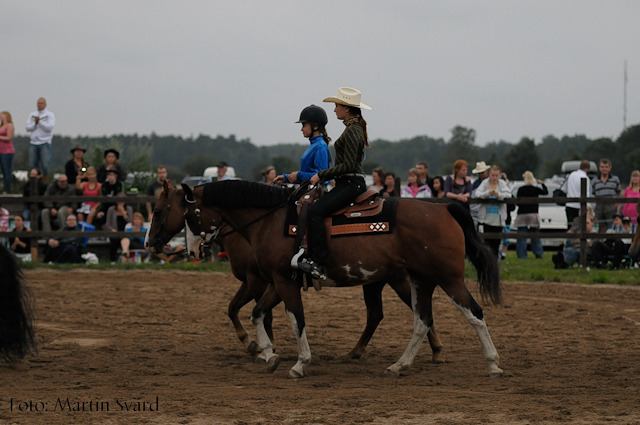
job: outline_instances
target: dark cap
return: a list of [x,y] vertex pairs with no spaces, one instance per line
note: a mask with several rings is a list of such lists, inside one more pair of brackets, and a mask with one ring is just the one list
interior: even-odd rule
[[621,213],[617,212],[615,214],[614,212],[613,218],[615,219],[616,217],[622,219],[623,217]]
[[111,148],[104,151],[104,157],[106,157],[108,153],[114,153],[116,157],[116,159],[120,159],[119,158],[120,153],[116,150],[112,148]]
[[120,174],[118,173],[118,169],[114,167],[107,167],[106,169],[106,173],[110,173],[111,172],[116,174],[116,175]]
[[70,151],[72,154],[77,150],[82,150],[80,151],[86,152],[86,149],[81,146],[80,144],[76,144]]
[[631,222],[631,218],[627,216],[623,216],[625,217],[622,217],[622,222]]
[[228,164],[224,161],[219,161],[217,165],[218,168],[227,167],[228,167]]

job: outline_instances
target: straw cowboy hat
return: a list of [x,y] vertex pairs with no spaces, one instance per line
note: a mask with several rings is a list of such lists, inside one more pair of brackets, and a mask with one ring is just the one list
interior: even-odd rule
[[488,170],[492,167],[491,166],[486,164],[484,161],[479,161],[481,162],[476,162],[476,166],[472,171],[473,174],[479,174]]
[[333,97],[329,97],[323,100],[323,102],[336,103],[348,106],[357,107],[362,109],[371,110],[372,108],[365,104],[361,102],[361,93],[359,90],[347,87],[341,87],[338,91],[337,95]]

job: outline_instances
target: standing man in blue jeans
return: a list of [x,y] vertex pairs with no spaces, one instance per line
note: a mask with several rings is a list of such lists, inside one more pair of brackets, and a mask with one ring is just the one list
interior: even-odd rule
[[47,104],[45,98],[38,98],[37,105],[38,110],[30,114],[26,126],[26,131],[31,132],[29,154],[30,169],[39,168],[42,170],[44,183],[48,183],[49,168],[52,154],[51,147],[55,122],[55,118],[53,113],[46,109]]

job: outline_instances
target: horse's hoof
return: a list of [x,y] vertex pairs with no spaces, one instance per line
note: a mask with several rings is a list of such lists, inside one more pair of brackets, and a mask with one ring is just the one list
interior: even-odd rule
[[346,360],[356,360],[361,358],[363,353],[361,352],[350,351],[350,352],[342,356],[341,355],[341,359]]
[[271,357],[267,363],[267,369],[269,372],[273,372],[278,368],[280,361],[280,357],[277,355],[275,355]]
[[257,363],[262,364],[266,364],[266,357],[263,351],[257,356],[255,357],[254,362]]
[[390,367],[385,370],[385,374],[388,374],[398,378],[400,377],[400,371],[395,369],[392,369],[392,367]]
[[433,353],[432,358],[432,363],[435,364],[440,364],[445,363],[445,359],[443,358],[442,357],[441,353],[437,352],[439,353]]
[[491,371],[489,375],[491,379],[492,378],[497,378],[502,376],[504,372],[503,371],[502,369],[496,367],[495,369]]
[[303,378],[304,376],[304,374],[295,370],[292,367],[289,372],[289,377],[294,379]]
[[255,341],[251,341],[246,348],[246,351],[253,356],[257,356],[256,355],[258,352],[258,346],[256,342]]

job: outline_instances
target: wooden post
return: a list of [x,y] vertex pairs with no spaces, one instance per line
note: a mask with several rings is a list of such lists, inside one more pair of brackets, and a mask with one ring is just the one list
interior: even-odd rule
[[[30,203],[30,215],[31,231],[37,231],[39,227],[39,216],[38,207],[37,203]],[[38,177],[30,177],[29,183],[30,187],[30,191],[29,196],[39,196],[38,185]],[[31,238],[31,250],[32,262],[36,262],[38,255],[38,238]]]
[[400,177],[396,177],[395,180],[395,185],[393,195],[395,197],[400,197],[401,191],[401,179]]
[[[581,179],[580,202],[580,232],[583,234],[586,232],[587,202],[587,181],[586,177]],[[580,238],[580,267],[587,267],[587,240],[586,236],[582,235]]]

